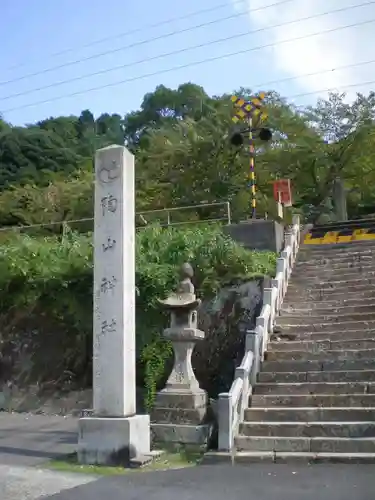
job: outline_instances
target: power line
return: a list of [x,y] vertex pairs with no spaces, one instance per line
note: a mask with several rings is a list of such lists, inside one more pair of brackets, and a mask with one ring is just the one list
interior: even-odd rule
[[303,78],[321,75],[327,73],[329,73],[346,69],[363,66],[375,63],[375,59],[366,61],[344,65],[338,66],[331,68],[314,72],[301,74],[294,76],[276,80],[264,82],[259,83],[254,85],[254,88],[263,88],[267,86],[279,83],[283,83]]
[[[213,7],[192,12],[188,14],[167,19],[160,22],[151,24],[137,28],[99,39],[93,41],[78,47],[76,46],[52,53],[46,56],[48,58],[56,57],[82,49],[89,48],[96,45],[121,38],[138,33],[180,21],[189,19],[196,16],[217,11],[228,7],[228,1]],[[252,9],[247,9],[247,13],[254,12],[280,5],[293,1],[294,0],[282,0],[282,1],[263,7]],[[29,61],[6,68],[5,71],[8,71],[29,65]],[[247,4],[247,0],[232,0],[232,5]]]
[[291,38],[272,43],[267,44],[238,51],[193,62],[140,75],[127,79],[109,83],[107,84],[63,95],[57,96],[53,98],[37,101],[27,104],[3,110],[2,113],[6,113],[38,105],[49,103],[83,94],[117,86],[126,83],[137,81],[146,78],[160,75],[186,68],[214,62],[219,60],[244,54],[252,51],[259,50],[294,41],[298,41],[316,36],[317,36],[355,27],[361,26],[375,22],[375,18],[360,23],[356,23],[321,31],[308,35]]
[[[106,56],[112,54],[161,40],[175,36],[180,34],[189,32],[221,22],[240,17],[246,15],[248,11],[246,12],[239,12],[217,19],[205,22],[198,25],[195,25],[182,29],[175,30],[161,35],[136,42],[113,49],[107,50],[106,51],[65,63],[50,67],[45,69],[8,80],[0,82],[0,86],[4,86],[33,77],[45,74],[61,69]],[[255,11],[264,10],[271,7],[291,2],[293,0],[282,0],[280,2],[256,9],[252,10]]]
[[330,10],[319,14],[311,15],[295,20],[289,21],[266,27],[261,28],[243,33],[237,34],[184,48],[150,57],[141,59],[137,61],[86,74],[65,80],[16,93],[0,98],[0,101],[4,101],[31,94],[39,91],[61,86],[70,83],[83,80],[84,79],[105,74],[122,69],[135,66],[147,62],[153,61],[205,47],[232,40],[271,29],[273,29],[300,22],[313,19],[335,13],[347,11],[355,8],[359,8],[370,4],[374,4],[375,0],[354,6],[352,6]]
[[322,93],[333,92],[339,89],[348,90],[346,89],[362,86],[373,85],[375,82],[375,80],[370,80],[372,81],[359,82],[351,84],[341,85],[334,87],[323,89],[316,91],[312,91],[293,95],[293,96],[286,97],[286,99],[292,99],[314,95]]

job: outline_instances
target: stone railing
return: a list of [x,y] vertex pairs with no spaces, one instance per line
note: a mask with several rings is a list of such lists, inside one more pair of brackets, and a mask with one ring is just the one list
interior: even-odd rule
[[252,389],[256,382],[257,377],[268,344],[269,336],[273,331],[275,320],[279,313],[287,288],[289,280],[296,258],[300,243],[300,225],[299,216],[294,216],[291,230],[285,234],[285,247],[277,260],[276,275],[272,282],[271,288],[265,288],[263,294],[263,304],[260,315],[256,319],[256,328],[252,331],[247,331],[245,347],[245,354],[240,365],[236,370],[234,380],[228,393],[219,393],[218,410],[218,445],[219,451],[234,451],[234,438],[238,432],[239,424],[243,421],[245,408],[248,407],[249,397],[252,393]]

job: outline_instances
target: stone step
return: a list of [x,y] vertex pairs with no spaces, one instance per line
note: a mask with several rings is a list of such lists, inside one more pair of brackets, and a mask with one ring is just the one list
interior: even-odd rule
[[328,371],[365,370],[375,370],[375,358],[365,358],[367,359],[347,360],[311,360],[265,361],[262,364],[262,371],[271,372],[295,372]]
[[358,269],[348,270],[348,269],[339,272],[330,270],[319,269],[315,274],[309,276],[302,272],[292,274],[291,283],[296,286],[300,285],[310,287],[313,285],[321,284],[325,285],[333,281],[343,281],[348,280],[348,281],[360,278],[361,279],[374,278],[375,274],[374,268],[369,269]]
[[337,394],[341,395],[352,394],[375,394],[375,383],[367,382],[348,382],[314,382],[292,383],[258,383],[255,387],[255,395],[312,395],[317,394],[321,395],[328,394]]
[[[337,243],[314,245],[300,245],[300,252],[304,254],[323,253],[340,253],[349,252],[353,250],[361,252],[363,251],[370,250],[374,247],[374,240],[360,241],[357,240],[345,243]],[[326,230],[329,231],[329,229]]]
[[258,377],[259,383],[297,383],[310,382],[312,383],[327,382],[335,383],[333,382],[375,382],[375,370],[354,370],[350,371],[322,371],[300,372],[267,372],[263,371],[259,373]]
[[277,317],[277,325],[280,326],[304,325],[305,326],[313,324],[314,325],[318,325],[324,323],[340,323],[345,322],[368,321],[375,321],[375,308],[371,311],[367,312],[360,311],[356,312],[345,312],[337,313],[325,314],[303,315],[305,314],[299,315],[290,313],[286,315],[283,314]]
[[357,307],[364,307],[375,308],[375,289],[373,292],[373,297],[370,296],[366,297],[362,297],[357,294],[342,293],[337,300],[311,301],[305,301],[301,300],[301,296],[292,301],[285,299],[281,310],[281,314],[285,311],[287,312],[294,309],[307,311],[311,309],[312,315],[314,310],[334,310],[342,308],[354,308],[352,310],[357,310]]
[[317,266],[322,265],[327,265],[327,262],[332,262],[333,264],[346,263],[357,263],[361,262],[370,261],[374,259],[375,253],[375,249],[367,249],[362,251],[342,252],[316,252],[308,254],[304,252],[299,252],[295,264],[297,268],[304,265],[313,265]]
[[292,288],[292,285],[289,285],[284,299],[284,303],[288,304],[292,303],[293,304],[307,302],[315,302],[320,303],[324,301],[325,303],[340,302],[347,300],[372,299],[375,297],[375,287],[370,288],[366,285],[354,286],[347,289],[337,291],[321,289],[311,291],[311,290]]
[[291,277],[290,285],[297,286],[304,286],[308,288],[319,285],[324,286],[328,286],[332,282],[351,281],[360,279],[361,280],[367,280],[375,277],[374,267],[369,270],[357,270],[357,269],[338,272],[321,270],[313,275],[309,276],[304,275],[304,273],[297,274],[293,273]]
[[234,454],[227,452],[218,452],[215,451],[204,454],[203,464],[227,464],[236,464],[244,466],[249,464],[260,463],[270,463],[293,464],[298,465],[302,463],[307,464],[371,464],[375,463],[375,453],[323,453],[301,452],[260,452],[238,451]]
[[321,350],[312,352],[308,352],[304,350],[293,350],[267,351],[265,354],[265,361],[312,361],[316,360],[323,363],[326,361],[344,361],[372,359],[375,360],[375,349],[348,349],[344,350],[338,349],[340,350]]
[[352,350],[358,350],[375,349],[375,333],[374,338],[362,339],[323,340],[319,341],[308,340],[290,341],[273,341],[268,343],[267,351],[303,351],[309,353],[311,353],[329,350],[335,351],[336,350],[343,350],[347,349]]
[[315,257],[306,258],[304,259],[301,254],[298,255],[297,260],[294,265],[294,270],[304,269],[307,270],[319,269],[321,266],[326,267],[330,266],[331,270],[337,267],[341,267],[349,265],[358,265],[362,264],[367,265],[372,265],[375,261],[375,252],[366,254],[350,254],[342,256],[335,254],[330,256],[326,255]]
[[324,317],[334,315],[354,314],[373,313],[375,314],[375,300],[370,298],[370,302],[364,304],[360,301],[355,301],[358,303],[354,305],[319,307],[312,307],[312,303],[303,303],[303,306],[297,303],[296,306],[290,305],[284,305],[281,310],[278,318],[287,318],[297,316],[302,316],[307,319],[307,317]]
[[348,408],[347,406],[341,407],[307,407],[287,408],[280,406],[270,408],[252,407],[245,410],[245,421],[252,422],[280,422],[284,421],[291,422],[319,422],[356,421],[375,421],[375,407],[364,407]]
[[305,267],[306,269],[310,267],[311,268],[313,267],[318,268],[321,266],[327,266],[329,262],[335,265],[344,265],[352,263],[356,265],[360,263],[370,263],[374,262],[375,256],[375,251],[371,251],[369,252],[357,252],[342,254],[335,253],[330,255],[326,254],[320,254],[307,256],[300,253],[298,254],[297,259],[294,266],[296,270],[297,269]]
[[318,275],[322,275],[326,272],[339,274],[344,273],[358,272],[362,273],[374,271],[375,265],[375,254],[373,258],[368,260],[339,262],[333,264],[329,261],[316,265],[309,265],[305,263],[299,265],[295,265],[292,271],[292,277],[313,277]]
[[323,452],[344,453],[375,453],[375,437],[364,438],[332,437],[284,437],[262,436],[245,436],[241,435],[235,438],[235,443],[238,451],[259,451],[300,452],[319,453]]
[[344,246],[339,246],[338,244],[328,245],[307,246],[301,245],[299,251],[299,257],[307,257],[319,255],[334,255],[357,254],[355,253],[365,254],[370,253],[375,250],[375,246],[374,242],[360,242],[356,243],[351,243]]
[[[371,247],[375,244],[373,240],[354,240],[356,241],[333,243],[334,244],[317,245],[319,246],[312,245],[306,244],[308,245],[301,244],[300,247],[303,251],[307,251],[324,248],[333,249],[344,250],[349,248],[358,246],[362,248],[367,247]],[[339,227],[332,228],[332,224],[315,226],[313,232],[317,229],[323,232],[334,231],[341,231],[350,228],[351,231],[357,230],[361,228],[370,228],[374,227],[375,223],[371,218],[366,220],[354,221],[348,221],[344,223],[338,223]]]
[[375,287],[375,275],[370,277],[362,278],[361,277],[349,279],[337,280],[329,280],[323,283],[316,282],[318,283],[295,284],[292,278],[288,286],[288,290],[293,291],[300,291],[301,289],[308,293],[312,291],[317,291],[319,290],[335,292],[346,290],[352,290],[354,286],[367,287]]
[[297,332],[292,335],[296,335],[295,340],[307,341],[311,341],[315,342],[328,340],[331,341],[346,340],[356,340],[373,338],[375,335],[375,329],[362,329],[358,330],[348,330],[344,331],[338,330],[333,331],[317,332]]
[[343,332],[349,330],[358,330],[375,329],[375,320],[362,321],[358,321],[330,322],[321,322],[313,324],[309,324],[289,325],[283,324],[281,328],[282,332],[295,333],[314,333],[332,332],[339,331]]
[[342,421],[336,422],[271,422],[265,423],[261,422],[245,422],[240,425],[239,434],[245,436],[291,437],[314,437],[361,438],[375,438],[375,421],[349,422]]
[[293,408],[304,407],[341,407],[345,406],[350,407],[371,407],[375,406],[375,394],[324,394],[294,395],[290,394],[280,395],[282,394],[260,395],[255,394],[251,396],[251,408],[259,407],[263,408],[276,407],[288,407]]

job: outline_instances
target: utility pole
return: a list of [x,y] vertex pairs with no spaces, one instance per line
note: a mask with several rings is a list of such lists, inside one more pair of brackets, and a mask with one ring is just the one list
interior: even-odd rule
[[[269,141],[272,137],[272,132],[266,128],[259,128],[259,124],[267,118],[267,114],[263,110],[263,106],[262,102],[265,96],[265,92],[261,92],[257,97],[253,97],[248,101],[233,95],[231,99],[235,107],[235,113],[232,120],[236,124],[241,121],[247,122],[248,128],[236,131],[231,138],[231,143],[236,146],[241,146],[244,141],[243,135],[248,132],[249,162],[249,177],[248,179],[251,192],[251,218],[256,219],[256,187],[255,164],[255,153],[254,132],[258,132],[258,137],[264,141]],[[256,122],[256,127],[253,126]]]

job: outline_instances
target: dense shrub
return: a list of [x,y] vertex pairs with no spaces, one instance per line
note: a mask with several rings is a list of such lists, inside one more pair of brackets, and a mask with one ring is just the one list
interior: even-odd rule
[[[13,235],[0,245],[0,327],[4,351],[22,331],[28,330],[33,332],[29,347],[35,351],[47,344],[47,338],[61,350],[59,360],[50,360],[49,377],[62,378],[67,374],[74,379],[90,383],[92,349],[92,236],[67,231],[63,237],[31,237],[24,235]],[[136,250],[137,322],[137,346],[140,383],[148,388],[147,405],[151,405],[158,381],[163,377],[165,361],[171,354],[171,348],[160,336],[166,320],[156,301],[171,291],[176,284],[179,266],[187,260],[192,264],[196,274],[194,278],[198,295],[206,297],[214,295],[223,284],[238,280],[248,279],[256,275],[274,274],[276,256],[272,253],[248,251],[223,234],[218,226],[177,229],[148,228],[138,232]],[[39,373],[38,378],[46,377]]]

